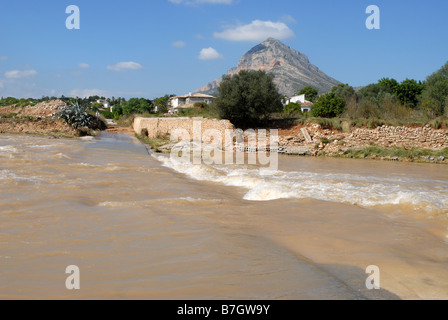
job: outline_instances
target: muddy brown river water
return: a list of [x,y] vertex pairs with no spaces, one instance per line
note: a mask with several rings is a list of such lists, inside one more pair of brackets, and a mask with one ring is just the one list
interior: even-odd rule
[[[256,166],[232,165],[210,166],[181,163],[164,155],[152,155],[134,137],[107,133],[90,140],[69,140],[27,136],[0,136],[0,299],[51,299],[342,299],[448,299],[448,167],[443,165],[400,163],[360,160],[280,157],[279,170],[274,172]],[[68,291],[65,286],[68,265],[77,265],[81,273],[81,290]],[[381,290],[366,289],[366,267],[376,265],[381,271]]]

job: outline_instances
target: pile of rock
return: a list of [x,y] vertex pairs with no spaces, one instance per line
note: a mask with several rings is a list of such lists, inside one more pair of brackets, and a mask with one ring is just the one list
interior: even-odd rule
[[50,101],[44,102],[39,103],[34,106],[30,106],[24,107],[20,113],[20,115],[24,116],[47,117],[53,116],[60,111],[66,108],[67,104],[63,101],[59,99],[58,99]]

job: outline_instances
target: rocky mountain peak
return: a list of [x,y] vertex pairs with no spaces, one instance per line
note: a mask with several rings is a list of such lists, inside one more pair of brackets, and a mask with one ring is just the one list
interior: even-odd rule
[[[285,96],[292,96],[298,93],[304,87],[309,85],[314,87],[322,93],[331,91],[332,87],[338,85],[340,82],[328,76],[322,72],[315,66],[311,64],[307,56],[287,46],[277,39],[269,38],[268,39],[249,50],[240,60],[237,67],[230,69],[226,74],[233,75],[242,70],[262,70],[275,75],[274,80],[281,94]],[[220,83],[222,79],[218,79],[195,91],[211,94],[216,94]]]

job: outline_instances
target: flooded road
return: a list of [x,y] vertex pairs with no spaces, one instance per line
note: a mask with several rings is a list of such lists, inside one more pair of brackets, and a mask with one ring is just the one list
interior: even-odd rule
[[[69,140],[27,136],[0,136],[0,298],[145,299],[448,299],[448,166],[438,165],[335,159],[280,157],[280,169],[274,173],[254,166],[196,166],[179,162],[163,155],[152,155],[133,137],[117,134],[103,134],[96,139]],[[70,265],[77,265],[81,272],[81,290],[67,291],[65,268]],[[381,290],[366,290],[366,268],[371,265],[378,266],[381,272]]]

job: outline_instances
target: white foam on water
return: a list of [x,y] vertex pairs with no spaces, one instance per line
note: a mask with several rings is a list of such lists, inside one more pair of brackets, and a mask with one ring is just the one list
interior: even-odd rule
[[47,150],[52,148],[56,146],[54,145],[27,145],[28,148],[37,149],[43,149]]
[[150,206],[156,203],[164,202],[181,201],[185,201],[194,203],[199,202],[220,202],[220,200],[214,199],[207,199],[188,197],[180,197],[178,198],[168,198],[156,199],[140,201],[116,202],[112,201],[108,201],[102,202],[97,205],[100,207],[132,207],[139,206],[141,207]]
[[88,167],[97,167],[97,165],[95,165],[88,163],[84,163],[84,162],[82,163],[75,163],[71,165],[75,166]]
[[26,177],[20,176],[8,170],[0,170],[0,180],[10,180],[19,181],[24,182],[22,181],[29,182],[38,182],[42,181],[40,178],[36,177]]
[[8,145],[6,146],[0,146],[0,152],[11,153],[18,153],[18,150],[14,147],[16,146]]
[[65,159],[70,159],[72,158],[62,153],[59,153],[55,155],[60,159],[64,158]]
[[98,204],[99,207],[126,207],[135,206],[136,204],[136,202],[117,202],[107,201]]
[[248,190],[244,196],[244,200],[257,201],[265,201],[289,198],[303,199],[307,198],[351,204],[366,207],[398,205],[411,205],[416,210],[427,212],[448,213],[448,185],[445,181],[430,180],[419,180],[403,178],[398,179],[387,177],[358,175],[354,174],[324,173],[305,171],[284,172],[265,169],[250,169],[240,166],[220,166],[194,165],[188,161],[156,155],[152,155],[164,165],[197,180],[218,182],[228,186],[240,187]]

